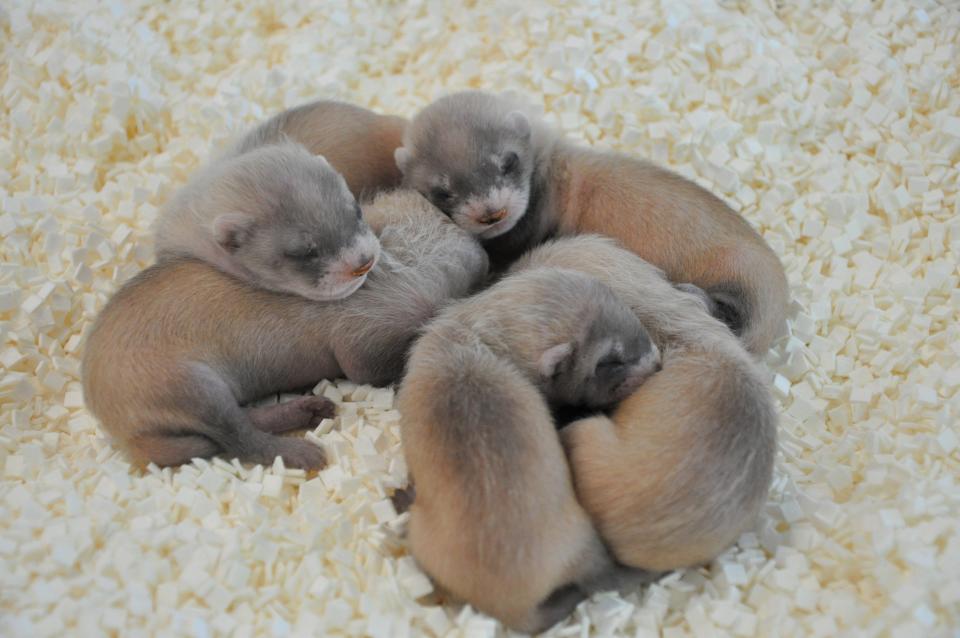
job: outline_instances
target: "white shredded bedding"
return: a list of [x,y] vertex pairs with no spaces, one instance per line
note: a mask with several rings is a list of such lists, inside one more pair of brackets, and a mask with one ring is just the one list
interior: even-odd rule
[[73,636],[492,636],[504,633],[496,622],[467,608],[417,603],[432,588],[403,547],[404,516],[397,516],[388,497],[405,480],[391,391],[324,383],[317,390],[341,402],[340,415],[307,435],[323,441],[333,462],[318,475],[216,461],[142,474],[130,469],[83,408],[78,366],[83,334],[112,290],[152,260],[149,226],[158,207],[217,146],[267,114],[320,96],[344,99],[385,112],[410,115],[444,91],[473,87],[522,92],[569,134],[592,144],[634,152],[668,165],[720,194],[760,229],[786,265],[795,301],[788,337],[767,357],[782,416],[777,474],[764,515],[739,543],[707,567],[680,572],[631,595],[597,594],[551,633],[556,636],[956,636],[960,622],[960,192],[960,6],[950,0],[810,2],[669,0],[628,3],[432,2],[171,1],[14,0],[0,5],[0,636]]

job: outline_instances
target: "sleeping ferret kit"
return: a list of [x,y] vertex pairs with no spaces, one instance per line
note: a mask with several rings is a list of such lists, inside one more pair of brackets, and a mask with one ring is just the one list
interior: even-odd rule
[[[687,2],[603,6],[478,4],[448,11],[354,4],[325,12],[258,2],[229,6],[15,3],[0,10],[0,106],[0,489],[0,635],[500,636],[510,627],[561,636],[945,635],[960,624],[959,272],[960,94],[956,68],[960,12],[950,4],[892,1],[815,8],[752,2],[746,8]],[[93,327],[113,295],[111,327]],[[88,379],[90,352],[103,355]]]

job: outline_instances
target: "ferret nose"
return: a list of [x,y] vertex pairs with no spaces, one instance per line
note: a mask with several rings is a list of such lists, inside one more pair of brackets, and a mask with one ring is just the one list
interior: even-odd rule
[[352,277],[360,277],[366,275],[372,268],[374,266],[375,258],[371,256],[371,257],[365,256],[361,258],[364,263],[352,271],[351,272]]
[[495,211],[487,211],[486,215],[478,219],[479,223],[487,225],[491,225],[500,221],[506,217],[508,213],[507,208],[502,208]]

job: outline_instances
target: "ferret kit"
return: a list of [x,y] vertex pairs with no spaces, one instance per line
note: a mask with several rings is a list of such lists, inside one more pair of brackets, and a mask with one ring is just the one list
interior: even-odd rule
[[334,101],[315,101],[270,117],[209,161],[160,210],[154,230],[156,262],[121,286],[101,311],[85,342],[82,365],[84,403],[133,463],[173,466],[213,457],[317,471],[336,458],[296,433],[336,414],[336,402],[313,394],[268,407],[255,404],[266,395],[304,390],[327,378],[396,388],[403,455],[412,485],[406,548],[445,600],[468,603],[517,631],[541,632],[569,615],[580,602],[599,590],[634,590],[666,572],[710,562],[752,524],[771,486],[778,417],[760,360],[784,327],[788,285],[780,260],[749,223],[706,189],[642,159],[572,144],[511,98],[470,90],[439,99],[409,120]]

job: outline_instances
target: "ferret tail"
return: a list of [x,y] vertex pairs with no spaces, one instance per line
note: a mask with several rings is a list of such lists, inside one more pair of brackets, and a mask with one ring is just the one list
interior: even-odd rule
[[617,563],[611,558],[605,558],[602,562],[603,566],[598,569],[598,564],[593,565],[593,573],[581,578],[576,582],[569,582],[553,590],[537,607],[528,628],[533,632],[544,631],[569,616],[580,603],[594,593],[605,591],[617,591],[624,596],[659,579],[664,573],[630,567]]
[[704,288],[714,305],[711,312],[719,319],[725,323],[751,353],[761,355],[769,349],[774,340],[784,333],[789,297],[788,283],[781,262],[769,248],[758,250],[752,246],[738,253],[734,261],[735,279],[721,282]]

